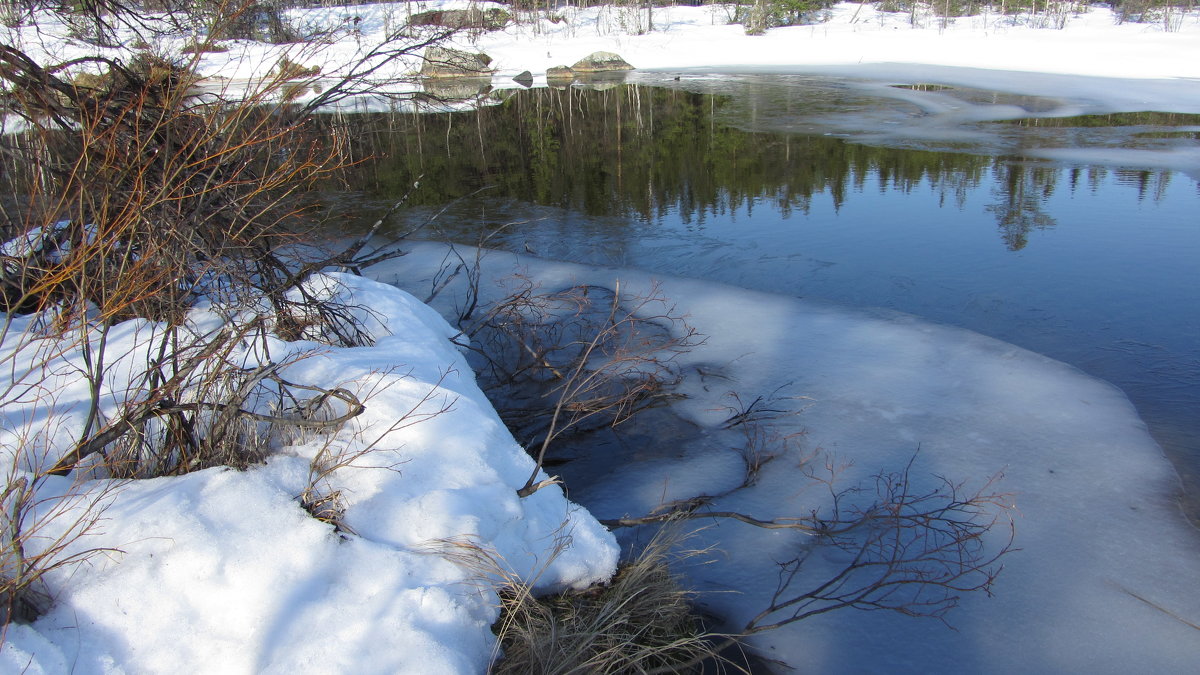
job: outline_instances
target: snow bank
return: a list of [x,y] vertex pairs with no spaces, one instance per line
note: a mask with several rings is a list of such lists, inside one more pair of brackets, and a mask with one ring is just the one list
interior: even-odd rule
[[[272,340],[267,347],[277,362],[291,355],[309,353],[282,373],[288,381],[347,387],[366,399],[367,410],[331,438],[299,438],[261,465],[245,471],[215,468],[177,477],[127,482],[93,481],[74,491],[96,496],[103,504],[101,524],[72,549],[108,548],[112,551],[49,577],[54,609],[31,626],[10,626],[0,657],[0,670],[31,673],[168,672],[249,673],[253,672],[472,673],[483,671],[494,651],[491,625],[497,617],[496,579],[457,565],[441,554],[449,542],[471,543],[490,552],[514,574],[545,590],[585,586],[609,577],[618,553],[613,537],[585,511],[567,501],[558,487],[546,488],[523,500],[515,496],[534,466],[496,416],[458,352],[447,342],[452,329],[432,310],[402,291],[357,277],[333,274],[313,280],[352,301],[378,338],[373,347],[341,348]],[[352,457],[372,444],[370,451],[329,476],[325,489],[341,491],[346,509],[344,522],[355,534],[342,534],[305,513],[297,498],[310,482],[310,461],[326,446]],[[57,382],[57,415],[66,421],[87,395],[78,380]],[[146,346],[147,327],[117,332],[109,346],[113,353],[137,354]],[[4,407],[6,431],[45,412],[32,403]],[[71,494],[66,478],[45,481],[38,494],[51,505],[58,494]],[[47,534],[69,525],[71,512],[48,524]],[[198,311],[197,324],[215,320]]]
[[[453,39],[452,46],[488,53],[497,72],[494,87],[517,87],[509,78],[528,69],[542,86],[547,68],[571,64],[595,51],[615,51],[640,70],[782,70],[788,72],[839,72],[877,78],[903,71],[905,78],[1022,91],[1030,87],[1066,95],[1078,86],[1100,98],[1163,110],[1161,102],[1186,100],[1190,110],[1200,110],[1200,11],[1183,14],[1169,32],[1162,23],[1119,23],[1110,8],[1092,7],[1080,13],[1065,11],[1053,21],[1023,13],[1008,15],[994,13],[944,20],[924,12],[884,12],[871,5],[844,2],[834,6],[819,24],[771,29],[763,36],[746,36],[742,25],[732,23],[733,7],[724,5],[655,7],[651,31],[644,7],[561,7],[554,11],[553,19],[522,23],[497,32],[464,32]],[[228,51],[201,55],[197,63],[200,74],[213,78],[211,86],[243,88],[265,77],[283,55],[305,66],[320,66],[323,76],[337,77],[418,11],[469,7],[510,9],[504,4],[461,0],[406,2],[288,10],[297,24],[338,28],[333,38],[310,45],[269,45],[248,41],[223,42]],[[68,28],[45,17],[38,25],[9,31],[8,41],[38,59],[63,61],[101,50],[68,36]],[[371,75],[380,82],[415,75],[421,67],[419,52],[385,65]],[[1062,78],[1030,81],[1029,74],[1084,77],[1093,81],[1080,86]],[[163,37],[163,47],[183,48],[193,37]],[[392,94],[419,90],[419,84],[389,84]]]
[[751,66],[802,68],[813,66],[875,64],[916,64],[1092,76],[1159,79],[1200,77],[1200,50],[1195,39],[1200,30],[1200,16],[1189,14],[1178,31],[1166,32],[1159,24],[1118,24],[1110,9],[1094,7],[1081,14],[1068,13],[1063,29],[1036,27],[1038,22],[996,14],[951,19],[944,23],[937,17],[913,17],[909,12],[884,12],[866,4],[840,3],[830,10],[827,22],[772,29],[762,36],[746,36],[741,25],[729,23],[733,10],[724,6],[654,8],[654,31],[633,36],[627,28],[637,12],[629,9],[602,7],[574,11],[564,8],[562,23],[538,25],[526,39],[515,39],[530,28],[514,27],[501,34],[485,34],[474,43],[495,58],[502,74],[528,69],[537,74],[554,65],[569,65],[595,50],[617,51],[638,69],[677,69],[727,66],[741,70]]

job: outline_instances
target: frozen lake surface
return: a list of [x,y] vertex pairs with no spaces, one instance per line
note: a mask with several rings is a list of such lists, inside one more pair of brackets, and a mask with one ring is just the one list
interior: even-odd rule
[[[888,311],[866,312],[724,285],[629,270],[552,262],[494,251],[483,258],[481,287],[485,303],[504,292],[499,282],[519,271],[551,291],[584,282],[637,296],[657,285],[708,340],[679,360],[686,399],[670,406],[682,424],[618,427],[615,436],[588,449],[592,456],[552,468],[564,477],[570,496],[602,519],[647,513],[664,501],[725,493],[743,478],[738,431],[722,430],[731,391],[743,397],[804,394],[803,413],[770,423],[778,434],[803,433],[798,443],[764,467],[758,483],[715,500],[712,509],[737,511],[762,519],[799,516],[829,505],[828,486],[814,479],[827,459],[842,466],[837,485],[871,484],[874,473],[901,470],[919,448],[911,473],[916,494],[932,488],[944,477],[976,490],[997,473],[1015,524],[1017,551],[1007,555],[994,598],[969,593],[948,617],[956,631],[934,620],[841,609],[752,639],[765,656],[818,672],[1186,672],[1200,657],[1200,633],[1175,617],[1200,617],[1200,597],[1192,583],[1200,555],[1200,538],[1180,515],[1172,497],[1176,476],[1121,391],[1060,362],[975,333]],[[806,535],[701,519],[703,530],[688,544],[713,547],[708,563],[687,569],[703,606],[739,626],[770,601],[782,561],[807,554],[800,583],[816,585],[846,560],[840,551],[817,545]],[[447,257],[444,245],[426,242],[375,276],[425,296]],[[449,316],[463,304],[462,285],[452,284],[432,301]],[[1004,520],[985,539],[993,549],[1005,545]]]
[[[998,72],[877,67],[853,73],[891,77],[871,80],[839,74],[635,74],[634,80],[657,86],[525,91],[479,113],[414,117],[361,116],[363,150],[390,157],[362,168],[363,195],[353,205],[390,203],[418,174],[424,178],[401,230],[442,213],[420,236],[472,243],[487,235],[489,245],[549,258],[633,268],[856,307],[900,310],[930,321],[965,327],[1068,363],[1118,386],[1129,396],[1184,480],[1186,511],[1200,515],[1200,340],[1200,234],[1195,215],[1200,198],[1200,106],[1184,98],[1173,103],[1162,82],[1129,83],[1046,75],[1015,78]],[[956,83],[973,79],[1010,90],[987,90]],[[1138,102],[1170,112],[1135,111]]]

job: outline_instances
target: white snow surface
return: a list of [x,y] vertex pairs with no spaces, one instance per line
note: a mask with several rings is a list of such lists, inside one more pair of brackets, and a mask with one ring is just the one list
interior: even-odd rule
[[[499,80],[527,70],[540,77],[552,66],[570,65],[596,51],[613,51],[640,70],[784,68],[791,70],[835,66],[945,66],[957,68],[1142,80],[1200,80],[1200,11],[1184,16],[1178,30],[1167,31],[1159,24],[1119,23],[1107,8],[1092,8],[1081,14],[1068,13],[1064,29],[1037,27],[1039,22],[1029,17],[990,15],[951,19],[947,26],[935,17],[913,17],[907,12],[882,12],[868,5],[841,2],[830,11],[827,22],[773,29],[761,36],[747,36],[742,25],[731,23],[732,9],[721,5],[655,8],[653,31],[631,34],[646,27],[644,11],[618,7],[562,8],[556,12],[561,21],[509,26],[503,31],[458,35],[451,44],[489,54]],[[327,10],[338,17],[359,17],[363,45],[406,12],[469,6],[505,6],[492,3],[449,0],[442,2],[417,2],[402,10],[386,4]],[[266,54],[248,46],[246,53],[211,54],[204,59],[209,72],[230,77],[259,75]],[[352,53],[349,44],[339,44],[310,58],[326,72],[334,71]],[[420,68],[416,59],[398,65],[411,72]],[[1128,91],[1112,91],[1113,96],[1130,97]],[[1191,101],[1200,104],[1200,94],[1191,94]]]
[[[518,87],[508,78],[529,70],[542,85],[547,68],[574,63],[595,51],[613,51],[640,70],[778,70],[788,72],[832,72],[881,77],[900,75],[909,80],[963,84],[1034,94],[1078,95],[1103,100],[1120,109],[1200,111],[1200,9],[1175,15],[1171,23],[1121,23],[1108,8],[1055,3],[1057,19],[1048,19],[1046,13],[988,14],[944,20],[925,11],[884,12],[871,5],[843,2],[822,13],[819,24],[775,28],[760,36],[747,36],[741,25],[732,23],[733,9],[726,5],[656,7],[650,32],[644,8],[601,7],[555,9],[552,20],[524,21],[493,32],[462,32],[449,45],[490,55],[494,87]],[[289,10],[297,24],[337,28],[332,38],[313,45],[269,45],[248,41],[223,42],[226,52],[201,54],[196,65],[214,88],[244,88],[264,79],[282,56],[306,66],[321,66],[321,75],[335,78],[416,12],[436,9],[506,7],[497,3],[462,0],[430,0]],[[7,30],[7,40],[40,61],[61,61],[104,51],[68,36],[67,27],[47,18],[34,25]],[[392,81],[420,71],[420,51],[382,66],[370,76],[392,92],[412,91],[420,86]],[[163,46],[179,48],[196,40],[196,36],[162,37]]]
[[[50,478],[38,487],[48,516],[34,547],[71,524],[84,505],[95,504],[102,521],[69,550],[112,549],[48,579],[55,606],[33,625],[10,625],[0,655],[0,671],[33,673],[172,672],[248,673],[267,672],[471,673],[483,671],[494,653],[491,625],[498,616],[497,577],[450,562],[442,553],[451,542],[476,544],[502,563],[504,572],[547,590],[586,586],[609,578],[619,553],[612,535],[553,486],[522,500],[515,494],[533,470],[533,463],[501,423],[449,338],[453,331],[433,310],[396,288],[352,276],[331,274],[311,279],[372,312],[361,315],[378,340],[372,347],[340,348],[271,339],[268,351],[278,363],[290,355],[307,354],[281,373],[288,381],[346,387],[366,399],[367,409],[327,442],[350,457],[373,442],[371,451],[333,474],[321,487],[342,492],[348,535],[306,514],[297,499],[308,483],[310,461],[324,447],[323,437],[299,438],[261,465],[242,471],[217,467],[182,476],[124,482],[90,481],[74,487],[67,478]],[[57,361],[53,398],[5,405],[0,444],[8,467],[23,435],[45,428],[68,440],[88,390],[69,364],[80,356],[69,352]],[[108,348],[132,364],[145,358],[155,326],[138,320],[117,327]],[[219,319],[198,310],[192,320],[210,328]],[[117,376],[105,398],[111,406],[123,384]],[[264,359],[254,351],[241,355],[250,367]],[[47,440],[44,453],[53,460],[56,448]]]
[[[104,506],[102,523],[76,547],[114,549],[48,579],[56,604],[32,626],[10,625],[0,655],[3,672],[479,672],[492,655],[496,581],[455,565],[436,553],[446,540],[469,541],[493,551],[516,574],[546,589],[585,585],[610,575],[617,555],[613,537],[553,487],[521,501],[514,493],[533,468],[475,384],[442,319],[411,296],[381,284],[333,274],[326,278],[379,317],[377,345],[348,350],[274,341],[272,356],[317,350],[285,371],[288,379],[374,391],[367,411],[338,436],[348,451],[381,437],[375,452],[330,479],[346,500],[348,536],[308,516],[297,502],[318,444],[298,442],[249,471],[211,469],[180,477],[120,483],[47,480],[40,488],[52,533],[70,520],[70,509],[97,499]],[[851,477],[902,464],[919,444],[918,470],[978,481],[1001,470],[1016,507],[1018,552],[1010,556],[995,598],[970,597],[952,618],[959,630],[883,613],[838,612],[757,639],[766,654],[815,672],[1191,672],[1200,660],[1200,633],[1166,613],[1198,621],[1200,542],[1172,504],[1175,476],[1122,393],[1057,362],[981,336],[896,315],[868,314],[697,282],[671,281],[664,288],[710,339],[693,359],[726,367],[743,392],[766,393],[783,384],[813,400],[802,418],[806,447],[820,447],[858,463]],[[614,51],[641,70],[825,72],[954,84],[1094,100],[1107,109],[1200,112],[1200,14],[1191,12],[1170,32],[1160,24],[1118,24],[1107,8],[1066,15],[1064,29],[1040,27],[1038,17],[989,15],[948,21],[843,2],[832,9],[828,22],[746,36],[723,6],[655,8],[653,32],[634,34],[645,13],[616,7],[561,8],[561,19],[457,38],[457,45],[493,56],[497,87],[526,69],[542,84],[545,71],[599,50]],[[200,71],[222,86],[251,87],[283,54],[332,76],[408,12],[468,5],[455,0],[303,10],[311,18],[342,22],[345,39],[316,47],[231,43],[229,52],[201,56]],[[691,573],[702,590],[735,587],[740,595],[708,594],[704,600],[733,620],[743,619],[774,587],[776,559],[795,543],[786,536],[726,526],[707,531],[728,562]],[[604,517],[654,504],[665,495],[721,488],[736,465],[715,440],[686,457],[694,471],[653,463],[609,480],[627,491],[581,495]],[[50,422],[33,409],[6,409],[0,444],[6,450],[33,423],[52,457],[56,443],[69,442],[87,394],[72,376],[68,353],[51,387],[59,414]],[[802,504],[794,470],[780,470],[722,505],[768,515]],[[96,52],[50,22],[5,33],[4,40],[47,62]],[[525,260],[545,283],[611,282],[615,272]],[[690,382],[689,417],[710,426],[722,393]],[[131,321],[112,338],[135,356],[155,326]],[[442,408],[451,410],[402,429],[388,429],[417,406]],[[417,70],[416,58],[377,73],[381,81]],[[648,284],[644,274],[621,271],[623,284]],[[395,281],[420,279],[413,258]],[[499,275],[511,268],[511,260],[490,259]],[[1064,149],[1049,157],[1094,161]]]

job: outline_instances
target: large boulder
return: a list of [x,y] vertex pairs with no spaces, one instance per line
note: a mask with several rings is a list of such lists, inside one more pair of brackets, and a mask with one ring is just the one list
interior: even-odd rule
[[515,82],[526,88],[532,87],[534,80],[532,73],[530,71],[526,70],[517,75],[512,78],[514,82]]
[[430,100],[447,102],[478,99],[492,92],[491,78],[455,77],[457,78],[435,78],[423,80],[422,85],[423,93],[427,96],[422,100]]
[[569,67],[560,65],[548,68],[546,72],[547,83],[551,86],[569,85],[575,78],[575,72]]
[[441,47],[429,47],[426,51],[424,57],[424,63],[420,72],[421,76],[429,78],[472,77],[490,76],[495,70],[489,67],[492,59],[484,53],[472,53]]
[[603,51],[597,51],[575,63],[571,68],[575,73],[587,73],[621,71],[633,70],[635,66],[631,65],[615,53]]

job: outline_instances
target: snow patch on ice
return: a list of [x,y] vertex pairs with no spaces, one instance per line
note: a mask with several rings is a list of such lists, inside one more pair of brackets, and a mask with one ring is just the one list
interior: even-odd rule
[[[1057,361],[962,329],[933,324],[897,312],[863,312],[693,280],[656,277],[635,270],[595,268],[491,251],[484,259],[485,281],[521,269],[552,289],[560,284],[589,283],[636,293],[657,284],[708,340],[679,362],[682,367],[721,363],[728,384],[686,378],[680,391],[689,397],[671,407],[706,429],[667,458],[624,467],[576,494],[599,518],[621,517],[658,500],[724,492],[741,471],[740,462],[714,428],[725,417],[726,387],[752,397],[780,389],[809,398],[801,415],[775,422],[782,433],[804,432],[797,452],[768,463],[756,486],[719,499],[713,506],[765,518],[804,514],[828,492],[803,475],[804,456],[819,448],[852,465],[844,471],[847,482],[903,467],[920,447],[913,472],[931,485],[936,475],[977,485],[999,471],[1015,506],[1017,551],[1008,557],[993,599],[969,594],[949,619],[958,629],[884,612],[837,611],[753,639],[768,656],[814,672],[1184,672],[1200,658],[1200,642],[1194,629],[1130,594],[1134,593],[1191,621],[1200,616],[1200,594],[1193,583],[1200,554],[1200,535],[1185,522],[1173,500],[1179,481],[1122,391]],[[706,529],[690,545],[712,544],[716,563],[688,570],[706,606],[740,624],[763,608],[775,589],[778,565],[807,544],[802,535],[705,520]],[[443,244],[416,244],[396,275],[421,293],[444,256]],[[804,567],[816,580],[840,559],[820,549]],[[453,295],[433,301],[454,306]]]

